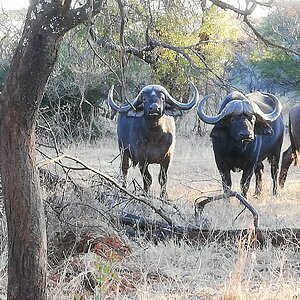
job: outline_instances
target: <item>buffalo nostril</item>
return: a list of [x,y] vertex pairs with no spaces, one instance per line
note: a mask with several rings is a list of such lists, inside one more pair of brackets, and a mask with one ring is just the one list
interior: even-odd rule
[[155,103],[156,104],[152,104],[150,107],[150,110],[153,111],[157,111],[161,108],[160,107],[159,105]]

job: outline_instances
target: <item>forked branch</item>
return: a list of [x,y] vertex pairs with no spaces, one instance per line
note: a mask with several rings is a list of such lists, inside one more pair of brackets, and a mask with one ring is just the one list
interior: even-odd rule
[[[55,163],[62,165],[61,160],[63,159],[67,159],[75,162],[81,166],[78,168],[72,168],[70,169],[88,170],[104,179],[112,184],[121,191],[133,199],[138,201],[141,202],[149,207],[164,220],[168,223],[168,224],[172,229],[174,226],[174,222],[162,212],[162,210],[156,207],[145,197],[141,197],[137,196],[129,191],[125,188],[118,184],[113,178],[106,174],[90,166],[84,162],[72,156],[66,155],[67,154],[62,154],[57,157],[52,159],[47,160],[37,165],[38,168],[47,165]],[[66,168],[68,167],[64,165],[65,169]]]

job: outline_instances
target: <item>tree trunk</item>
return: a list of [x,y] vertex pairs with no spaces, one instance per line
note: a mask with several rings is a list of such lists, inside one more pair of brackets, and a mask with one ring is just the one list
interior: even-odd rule
[[23,32],[10,68],[0,99],[0,167],[8,230],[8,294],[7,299],[24,299],[39,300],[47,299],[46,285],[47,265],[47,251],[45,217],[43,205],[39,190],[39,179],[36,167],[35,146],[35,125],[39,107],[42,100],[44,89],[55,63],[60,43],[64,34],[74,27],[82,23],[101,11],[103,0],[86,1],[84,5],[70,10],[71,0],[58,0],[52,1],[30,0]]
[[8,229],[8,299],[47,299],[46,286],[47,252],[45,219],[43,205],[39,190],[39,180],[36,167],[35,148],[35,122],[45,86],[55,63],[60,42],[66,30],[62,30],[61,20],[65,19],[61,16],[64,11],[61,3],[43,3],[36,1],[32,1],[32,5],[29,7],[23,33],[15,54],[1,97],[0,124],[0,132],[1,174]]
[[61,37],[41,30],[43,24],[26,24],[31,30],[24,30],[23,36],[16,52],[1,98],[0,134],[1,174],[8,229],[8,299],[47,299],[46,286],[47,254],[45,217],[43,205],[39,190],[39,184],[35,154],[35,126],[36,118],[45,85],[54,65]]
[[39,193],[38,176],[35,166],[35,151],[34,134],[33,130],[28,130],[28,121],[11,107],[9,107],[2,113],[1,132],[1,141],[0,145],[1,153],[1,170],[3,190],[8,228],[8,299],[46,299],[46,272],[47,260],[46,233],[44,213],[41,198]]

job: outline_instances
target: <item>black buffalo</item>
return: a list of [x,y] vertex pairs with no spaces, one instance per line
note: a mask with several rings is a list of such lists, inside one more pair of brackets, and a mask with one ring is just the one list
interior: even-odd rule
[[300,105],[298,105],[291,109],[289,113],[289,135],[291,144],[290,145],[283,154],[282,156],[282,160],[280,173],[279,178],[279,184],[283,189],[286,179],[288,170],[292,162],[296,165],[298,161],[298,154],[300,150]]
[[144,190],[148,194],[152,182],[152,178],[148,169],[148,165],[156,163],[160,164],[159,181],[161,188],[161,197],[166,196],[167,171],[173,156],[175,141],[175,125],[174,116],[182,115],[182,110],[189,110],[195,106],[199,99],[199,94],[197,89],[192,83],[193,93],[193,99],[187,103],[180,102],[174,99],[163,86],[157,85],[148,85],[141,90],[135,99],[124,105],[118,106],[113,99],[113,93],[114,87],[112,86],[109,92],[108,99],[109,106],[115,111],[119,112],[117,130],[119,147],[122,157],[121,166],[123,178],[123,185],[125,188],[129,166],[129,158],[134,166],[138,165],[143,178]]
[[216,116],[210,116],[206,115],[203,109],[205,103],[210,95],[205,97],[200,101],[197,112],[200,119],[206,123],[215,125],[212,130],[211,135],[216,164],[221,176],[224,192],[226,193],[230,190],[232,185],[230,172],[243,171],[241,181],[241,188],[243,196],[247,197],[250,181],[254,172],[256,176],[256,183],[255,194],[260,195],[262,187],[263,162],[267,157],[271,165],[271,174],[273,181],[273,194],[277,194],[277,184],[278,166],[279,162],[284,130],[284,126],[281,113],[281,104],[275,96],[267,93],[262,93],[256,92],[245,95],[239,92],[231,92],[224,100],[221,105],[219,112]]

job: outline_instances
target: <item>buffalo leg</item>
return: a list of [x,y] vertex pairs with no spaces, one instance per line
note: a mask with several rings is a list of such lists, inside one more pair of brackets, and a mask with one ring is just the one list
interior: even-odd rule
[[166,187],[167,183],[167,173],[170,162],[170,160],[171,159],[167,158],[160,164],[160,168],[159,177],[158,177],[161,188],[160,197],[166,197],[167,195]]
[[279,166],[280,156],[282,143],[283,141],[283,134],[281,139],[277,144],[277,146],[271,159],[269,159],[269,160],[271,164],[271,176],[273,180],[273,195],[277,195],[278,186],[277,177],[278,179]]
[[228,194],[230,192],[232,185],[231,177],[230,172],[231,171],[223,171],[225,172],[220,171],[222,182],[223,189],[225,194]]
[[149,193],[149,190],[152,183],[152,178],[150,173],[148,169],[148,164],[146,163],[142,164],[140,164],[139,167],[141,174],[143,178],[143,182],[144,188],[143,188],[146,194]]
[[127,178],[129,166],[129,158],[127,154],[125,153],[123,153],[122,156],[121,168],[122,174],[122,186],[126,188],[127,184]]
[[281,188],[283,188],[285,183],[288,171],[289,168],[293,160],[293,157],[292,146],[290,145],[287,150],[283,153],[282,157],[281,168],[279,178],[279,184]]
[[241,185],[242,195],[243,196],[246,198],[247,198],[247,193],[249,189],[250,183],[254,170],[254,169],[250,167],[251,168],[246,168],[243,172],[240,184]]
[[279,161],[279,155],[275,155],[270,159],[271,167],[271,175],[273,182],[273,195],[277,195],[277,179],[278,175]]
[[232,186],[232,182],[231,178],[230,171],[224,164],[221,158],[220,160],[221,155],[216,155],[216,152],[215,155],[215,159],[217,167],[221,176],[222,184],[224,193],[227,194],[230,192]]
[[262,162],[258,163],[255,169],[256,182],[255,191],[255,195],[257,195],[257,196],[261,195],[262,189],[262,178],[264,171],[264,166]]

